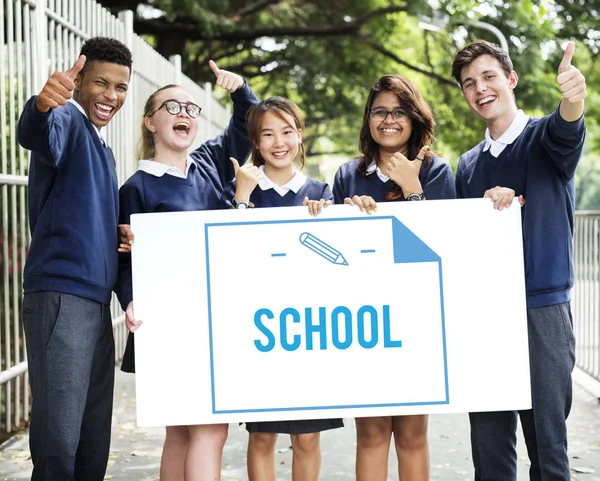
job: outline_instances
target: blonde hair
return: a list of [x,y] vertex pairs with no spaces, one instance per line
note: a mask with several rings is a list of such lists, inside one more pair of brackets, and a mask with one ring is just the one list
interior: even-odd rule
[[173,88],[182,88],[178,85],[174,84],[170,84],[160,88],[150,95],[145,104],[144,109],[141,127],[141,137],[139,143],[138,153],[139,159],[152,159],[155,155],[155,146],[153,133],[145,126],[145,119],[153,114],[155,110],[155,101],[159,93],[165,90]]

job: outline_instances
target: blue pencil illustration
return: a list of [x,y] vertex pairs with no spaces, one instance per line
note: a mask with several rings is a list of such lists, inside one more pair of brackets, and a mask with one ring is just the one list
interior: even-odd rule
[[327,260],[334,264],[347,266],[348,264],[341,252],[340,252],[334,248],[308,232],[304,232],[299,236],[300,243]]

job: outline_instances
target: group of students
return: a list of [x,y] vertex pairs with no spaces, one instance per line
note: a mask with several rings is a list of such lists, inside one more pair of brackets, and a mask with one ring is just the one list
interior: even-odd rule
[[[540,119],[530,118],[516,107],[513,91],[519,81],[506,52],[485,41],[475,41],[456,54],[452,72],[473,112],[487,122],[485,140],[461,157],[455,180],[449,163],[433,152],[434,122],[432,111],[415,85],[402,75],[384,75],[371,87],[365,105],[359,140],[359,156],[338,168],[332,188],[300,172],[305,159],[303,113],[290,99],[275,97],[259,102],[243,77],[211,65],[218,85],[228,90],[234,105],[232,120],[221,134],[188,154],[196,134],[201,108],[186,90],[176,85],[163,86],[149,97],[144,110],[139,168],[118,190],[114,158],[101,133],[124,102],[131,73],[131,53],[117,40],[95,37],[84,43],[79,60],[66,72],[55,72],[41,91],[28,102],[19,121],[18,141],[32,152],[29,174],[29,205],[32,242],[25,267],[23,311],[32,394],[30,441],[34,480],[102,480],[109,452],[114,372],[114,348],[109,306],[112,289],[117,292],[130,332],[122,369],[135,372],[133,334],[143,322],[135,318],[131,279],[129,218],[135,213],[234,208],[306,206],[311,216],[332,203],[353,204],[369,215],[380,202],[490,197],[496,209],[508,208],[517,195],[523,207],[523,227],[533,410],[518,412],[470,413],[471,437],[476,481],[516,480],[516,419],[520,415],[531,462],[531,480],[569,480],[565,421],[571,405],[571,373],[574,363],[574,343],[569,298],[572,276],[572,241],[575,169],[581,155],[585,132],[583,117],[586,78],[571,64],[574,44],[568,45],[556,79],[563,97],[556,112]],[[389,446],[393,437],[402,481],[430,479],[426,415],[357,418],[356,480],[387,480]],[[343,426],[341,419],[247,423],[249,481],[275,480],[275,445],[278,433],[290,433],[293,449],[292,480],[317,480],[320,468],[319,432]],[[167,426],[160,480],[218,480],[228,425]]]

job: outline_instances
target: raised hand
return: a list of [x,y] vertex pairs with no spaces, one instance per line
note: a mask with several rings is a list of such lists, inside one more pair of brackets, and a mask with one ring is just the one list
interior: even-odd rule
[[214,61],[210,60],[209,65],[216,77],[216,84],[232,93],[244,85],[244,79],[240,75],[230,72],[226,70],[219,69],[217,65]]
[[583,102],[587,95],[586,82],[585,77],[577,68],[572,65],[572,60],[575,49],[575,43],[570,40],[567,45],[561,62],[558,69],[558,75],[556,79],[563,97],[560,108],[560,113],[562,118],[568,121],[574,121],[580,118],[583,113]]
[[51,109],[56,108],[61,105],[65,105],[68,100],[72,98],[75,87],[75,79],[84,66],[87,58],[83,55],[80,55],[76,62],[71,68],[64,72],[54,72],[42,89],[36,100],[36,107],[40,112],[45,113]]
[[259,168],[250,163],[247,163],[240,167],[238,161],[231,156],[230,159],[233,164],[236,181],[236,185],[235,200],[238,202],[248,202],[251,194],[263,177]]
[[401,187],[403,192],[407,195],[411,193],[419,193],[423,191],[418,177],[424,157],[425,153],[429,150],[429,146],[423,146],[419,152],[415,160],[408,160],[402,153],[398,152],[392,156],[388,163],[384,173],[392,180]]

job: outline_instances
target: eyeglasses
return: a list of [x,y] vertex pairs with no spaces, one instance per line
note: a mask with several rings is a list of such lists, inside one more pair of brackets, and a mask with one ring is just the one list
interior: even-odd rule
[[379,108],[369,110],[370,119],[383,122],[391,114],[393,120],[400,122],[405,122],[408,118],[408,114],[404,111],[400,109],[396,109],[389,111],[385,109]]
[[201,107],[195,104],[190,102],[186,103],[182,103],[176,100],[172,99],[168,99],[163,102],[150,116],[151,117],[157,112],[164,106],[168,112],[172,115],[176,115],[180,113],[181,109],[185,107],[187,114],[192,118],[196,118],[200,115]]

